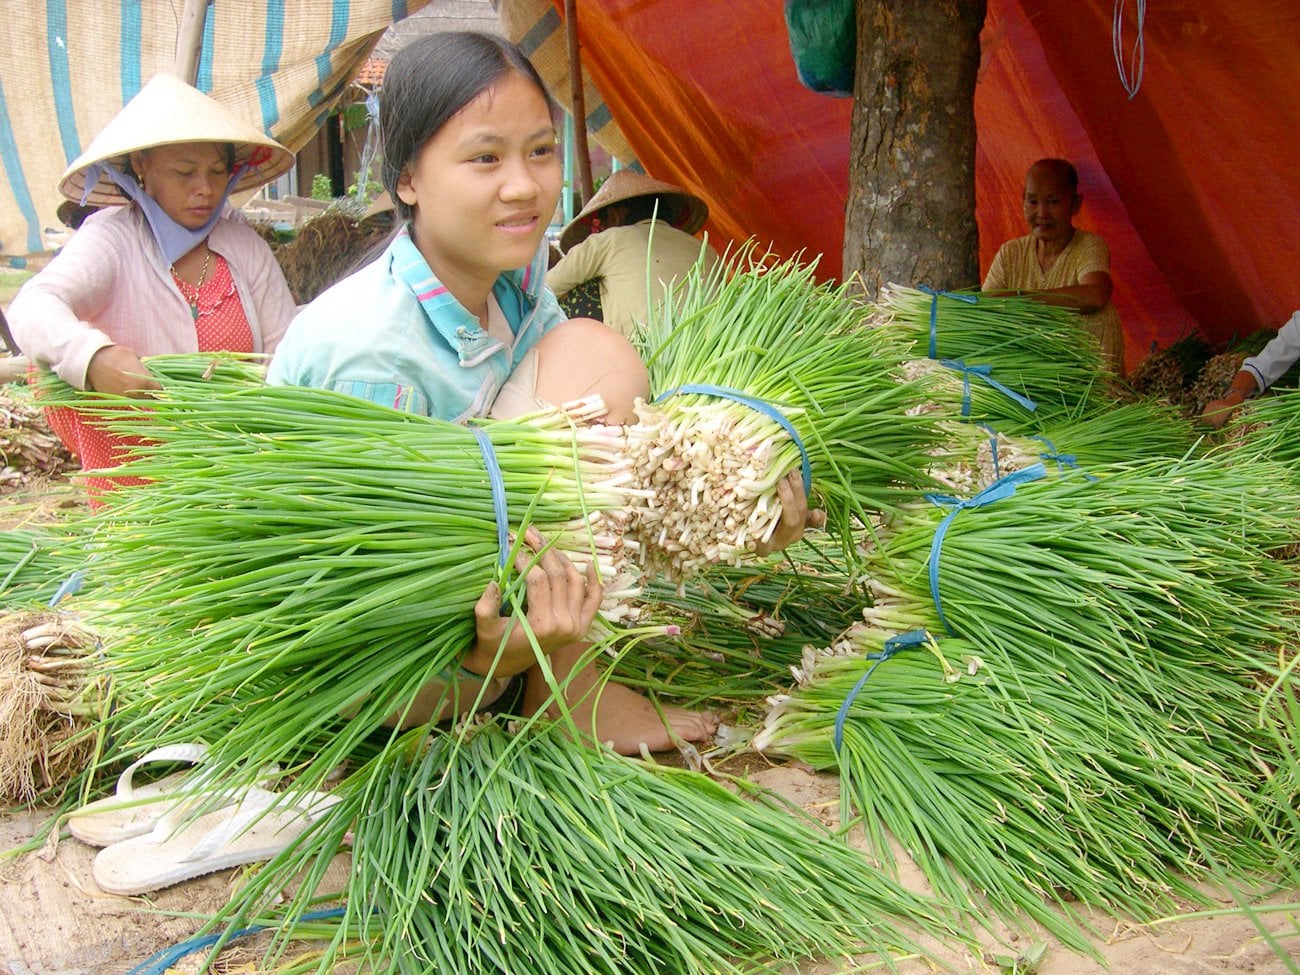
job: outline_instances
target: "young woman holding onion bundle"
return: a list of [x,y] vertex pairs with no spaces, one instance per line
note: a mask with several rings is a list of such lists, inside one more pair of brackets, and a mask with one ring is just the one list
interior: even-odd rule
[[[225,202],[230,193],[262,187],[292,166],[292,153],[210,97],[170,74],[153,77],[110,121],[63,176],[58,189],[71,201],[104,207],[86,219],[58,255],[22,288],[9,310],[16,341],[38,369],[49,369],[74,388],[141,398],[160,387],[141,363],[141,356],[198,351],[272,352],[296,311],[293,298],[268,244]],[[121,462],[131,441],[112,435],[65,407],[49,410],[50,424],[86,469],[112,467]],[[113,485],[112,478],[88,478],[92,498]]]
[[[647,372],[627,339],[594,319],[567,320],[544,283],[548,252],[543,238],[562,191],[562,168],[557,153],[553,103],[535,69],[517,47],[491,35],[451,31],[422,38],[402,49],[386,71],[379,118],[385,154],[383,180],[404,222],[379,258],[323,293],[295,318],[271,365],[269,381],[333,389],[408,411],[457,422],[484,416],[508,418],[594,394],[602,396],[610,424],[632,422],[634,400],[649,394]],[[663,714],[629,687],[602,683],[594,665],[577,666],[589,653],[583,638],[603,595],[593,567],[585,577],[531,529],[524,539],[540,557],[525,556],[528,625],[558,680],[563,681],[570,712],[582,730],[628,754],[671,747],[675,738],[698,742],[713,733],[717,722],[711,714],[671,708]],[[488,699],[513,675],[527,672],[524,709],[541,708],[551,694],[525,631],[500,615],[501,595],[493,583],[476,605],[477,640],[464,656],[459,680],[472,699],[484,674],[491,674]],[[782,489],[787,515],[772,544],[775,550],[801,536],[810,514],[800,484]],[[407,721],[427,720],[446,697],[444,685],[428,686]]]

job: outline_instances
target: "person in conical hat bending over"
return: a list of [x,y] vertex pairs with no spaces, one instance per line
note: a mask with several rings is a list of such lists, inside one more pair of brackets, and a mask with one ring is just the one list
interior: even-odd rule
[[672,281],[682,278],[699,261],[707,273],[720,259],[711,247],[694,236],[706,222],[709,210],[703,200],[689,191],[625,168],[612,174],[559,237],[564,256],[547,272],[546,285],[561,297],[584,282],[598,280],[603,322],[626,336],[647,318],[652,303],[659,304]]
[[[158,386],[141,362],[143,356],[204,351],[273,353],[297,308],[270,247],[226,201],[231,192],[251,190],[275,179],[293,165],[292,153],[213,99],[172,75],[160,74],[151,79],[108,123],[62,177],[59,189],[68,200],[104,208],[89,216],[48,266],[26,283],[9,308],[15,341],[38,369],[50,369],[74,388],[143,397]],[[86,469],[112,467],[121,461],[127,444],[65,409],[49,410],[49,422]],[[92,498],[112,485],[112,479],[91,478]]]
[[[396,203],[401,225],[381,255],[316,298],[296,317],[270,366],[268,382],[331,389],[417,414],[455,422],[486,416],[505,419],[594,394],[602,396],[610,423],[634,422],[633,399],[649,395],[648,373],[629,340],[594,319],[566,319],[544,281],[548,255],[544,234],[559,199],[563,176],[556,145],[555,108],[535,68],[518,47],[496,36],[471,32],[444,32],[420,38],[400,50],[386,70],[380,106],[384,185]],[[547,549],[526,577],[528,627],[564,691],[571,714],[582,732],[627,754],[671,748],[676,738],[700,742],[716,729],[712,714],[667,708],[663,719],[651,703],[626,686],[602,682],[583,640],[604,594],[593,570],[584,576],[563,555]],[[475,606],[476,638],[461,659],[461,670],[427,686],[405,717],[408,724],[446,717],[447,681],[456,681],[459,700],[492,699],[513,675],[526,674],[523,705],[529,714],[549,706],[550,690],[525,629],[500,616],[501,596],[494,582]],[[785,499],[789,509],[772,547],[788,545],[815,519],[798,484]],[[533,552],[543,552],[545,541],[532,529],[524,539]]]

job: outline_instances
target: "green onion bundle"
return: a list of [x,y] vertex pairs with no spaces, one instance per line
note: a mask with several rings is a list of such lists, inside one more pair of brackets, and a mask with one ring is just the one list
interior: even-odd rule
[[1235,462],[1251,463],[1258,459],[1274,461],[1287,466],[1294,472],[1300,464],[1300,389],[1280,389],[1253,401],[1233,416],[1226,428],[1225,441],[1232,451],[1231,459]]
[[923,474],[925,453],[938,435],[931,420],[907,412],[926,397],[924,389],[902,381],[898,368],[904,346],[889,333],[861,328],[862,310],[845,291],[816,284],[812,267],[789,262],[765,266],[748,249],[710,274],[696,267],[676,294],[638,335],[656,399],[638,409],[638,422],[628,428],[629,450],[640,479],[654,488],[654,497],[633,515],[644,540],[665,546],[664,568],[673,576],[687,576],[706,564],[739,562],[769,538],[782,513],[776,483],[804,464],[797,442],[768,409],[778,412],[800,438],[810,460],[813,493],[842,535],[852,518],[893,507],[930,486]]
[[19,608],[49,605],[64,583],[72,579],[73,573],[85,566],[86,552],[77,533],[70,533],[57,525],[0,531],[0,608]]
[[[1038,409],[1032,412],[975,376],[969,376],[972,417],[1011,429],[1036,431],[1044,417],[1059,414],[1087,415],[1107,407],[1110,402],[1100,376],[1105,372],[1099,346],[1075,311],[1018,297],[994,297],[976,292],[956,292],[934,295],[912,288],[892,284],[883,290],[873,309],[876,324],[905,336],[912,347],[905,356],[913,361],[910,374],[936,374],[945,378],[946,400],[961,396],[962,372],[941,365],[942,360],[971,367],[989,367],[989,377],[1034,402]],[[931,308],[935,309],[935,353],[930,356]]]
[[[874,563],[875,605],[863,611],[867,622],[893,634],[918,629],[951,634],[1004,653],[1016,668],[1058,674],[1081,699],[1149,719],[1141,737],[1177,751],[1180,763],[1153,762],[1144,782],[1155,800],[1176,813],[1167,828],[1193,851],[1203,844],[1228,863],[1247,836],[1270,837],[1270,825],[1285,813],[1275,800],[1259,811],[1242,800],[1258,788],[1261,763],[1281,763],[1276,742],[1259,728],[1264,686],[1295,682],[1276,648],[1296,643],[1295,568],[1268,553],[1296,538],[1297,495],[1278,468],[1262,464],[1229,468],[1206,459],[1097,469],[1095,483],[1077,472],[1020,484],[1014,494],[951,516],[936,556],[935,535],[951,508],[917,509],[886,532]],[[1183,805],[1189,788],[1202,797],[1195,811]],[[1283,848],[1278,861],[1294,860]]]
[[[302,846],[268,864],[223,912],[221,921],[237,928],[256,916],[260,902],[334,854],[347,824],[352,823],[352,863],[339,943],[349,934],[368,944],[364,970],[382,973],[534,972],[540,975],[776,972],[785,963],[821,956],[916,951],[904,929],[952,936],[931,900],[909,893],[820,826],[756,794],[751,802],[699,773],[620,758],[607,750],[581,748],[551,726],[514,738],[494,720],[425,739],[415,736],[352,775],[334,793],[344,797]],[[295,919],[312,906],[305,892],[289,904],[278,935],[293,938]]]
[[1073,470],[1054,478],[1022,481],[1013,495],[952,515],[937,551],[938,606],[929,582],[936,531],[954,509],[949,502],[917,507],[887,527],[873,562],[873,585],[879,597],[870,612],[876,620],[902,618],[906,630],[920,625],[942,633],[944,617],[959,635],[977,639],[1010,637],[1017,633],[1085,653],[1096,663],[1120,650],[1135,661],[1156,665],[1173,657],[1202,662],[1208,656],[1254,667],[1257,648],[1289,640],[1296,632],[1288,585],[1292,570],[1267,557],[1268,551],[1292,543],[1298,531],[1294,518],[1298,497],[1279,468],[1265,464],[1230,468],[1209,459],[1097,466],[1092,480]]
[[1189,422],[1172,407],[1148,401],[1117,404],[1107,411],[1076,419],[1059,415],[1047,420],[1036,435],[1008,434],[985,424],[947,422],[943,424],[947,438],[935,452],[935,461],[930,473],[952,493],[974,493],[1006,474],[1040,463],[1057,473],[1069,468],[1090,469],[1097,466],[1134,461],[1183,457],[1198,444]]
[[[165,388],[144,410],[127,412],[108,401],[102,414],[148,441],[117,473],[145,478],[148,483],[119,490],[86,529],[95,550],[93,622],[104,632],[109,666],[126,694],[113,718],[118,743],[128,751],[176,740],[206,740],[248,768],[285,764],[302,751],[320,775],[343,760],[361,738],[412,701],[417,690],[455,666],[476,635],[473,608],[489,582],[500,579],[505,603],[519,613],[523,595],[512,550],[505,554],[510,575],[500,575],[499,525],[483,455],[472,429],[395,412],[343,394],[289,387],[263,387],[220,363],[206,379],[193,362],[151,361]],[[602,524],[621,515],[620,469],[601,430],[574,424],[559,413],[527,423],[483,423],[501,472],[511,533],[533,524],[579,564],[598,558],[607,582],[619,579],[626,553],[598,548]]]
[[[1220,769],[1222,743],[1164,730],[1164,720],[1146,703],[1122,692],[1103,693],[1076,678],[1079,669],[990,643],[944,638],[883,655],[885,633],[860,623],[832,648],[809,654],[797,687],[776,702],[754,746],[839,772],[847,801],[861,813],[872,850],[887,858],[891,834],[918,863],[940,896],[981,914],[980,894],[1010,924],[1031,918],[1076,950],[1090,951],[1076,902],[1144,920],[1179,909],[1179,900],[1206,901],[1195,880],[1207,877],[1200,844],[1225,860],[1237,880],[1278,866],[1275,857],[1287,834],[1263,835],[1253,828],[1250,792],[1237,793]],[[1180,685],[1175,672],[1164,677],[1171,690]],[[836,722],[842,743],[835,751]]]
[[104,690],[95,655],[97,639],[71,619],[47,612],[0,612],[0,729],[0,803],[58,802],[68,781],[84,766],[93,745],[86,731],[100,716]]
[[661,580],[647,580],[638,598],[640,624],[658,623],[679,628],[678,635],[650,636],[621,652],[612,673],[619,683],[673,698],[689,706],[731,704],[740,707],[758,704],[787,685],[792,667],[799,665],[806,645],[824,645],[836,637],[871,600],[865,581],[855,580],[837,561],[832,539],[810,537],[784,551],[783,557],[740,568],[716,566],[677,587]]

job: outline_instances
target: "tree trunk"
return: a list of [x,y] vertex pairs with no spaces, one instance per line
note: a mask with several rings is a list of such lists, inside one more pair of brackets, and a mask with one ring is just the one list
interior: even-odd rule
[[973,97],[980,56],[979,35],[985,17],[986,0],[857,0],[857,51],[843,270],[846,278],[856,275],[867,297],[874,299],[884,283],[925,284],[944,289],[978,285],[979,275],[974,179],[975,129]]

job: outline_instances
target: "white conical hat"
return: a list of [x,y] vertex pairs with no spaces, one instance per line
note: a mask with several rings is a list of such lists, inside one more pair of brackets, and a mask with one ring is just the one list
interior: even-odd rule
[[65,171],[58,190],[70,200],[99,206],[128,203],[128,197],[110,180],[102,175],[85,196],[85,170],[95,163],[108,161],[124,170],[128,153],[161,145],[198,142],[231,143],[235,148],[235,161],[248,166],[232,192],[252,190],[273,180],[293,166],[294,155],[284,146],[241,119],[216,100],[169,73],[154,76],[102,129],[83,153]]

